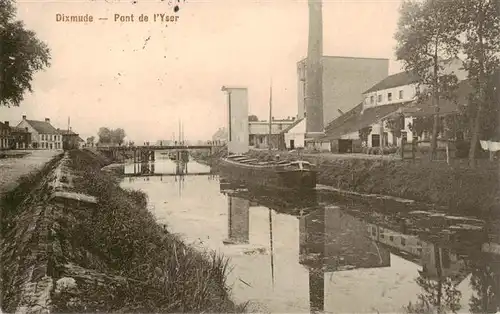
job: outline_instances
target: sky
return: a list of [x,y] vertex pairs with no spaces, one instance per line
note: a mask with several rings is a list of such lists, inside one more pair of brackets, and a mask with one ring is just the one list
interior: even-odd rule
[[[273,116],[278,118],[297,115],[297,91],[296,62],[305,57],[307,51],[308,9],[306,0],[180,0],[178,12],[174,13],[173,4],[166,0],[17,0],[17,18],[23,21],[28,29],[34,30],[39,38],[47,43],[51,50],[51,66],[44,71],[36,73],[32,83],[33,93],[26,92],[25,99],[19,107],[0,108],[0,121],[8,120],[12,124],[18,123],[24,114],[30,119],[42,120],[48,116],[55,127],[67,128],[69,116],[72,129],[85,138],[97,134],[99,127],[124,128],[128,139],[137,143],[172,138],[172,134],[178,130],[178,121],[183,120],[185,140],[208,140],[219,127],[225,126],[226,97],[221,90],[222,85],[247,86],[249,96],[249,112],[264,120],[268,116],[269,88],[271,77],[273,84]],[[323,0],[324,55],[385,58],[390,59],[389,74],[401,71],[401,65],[395,61],[394,50],[396,43],[393,37],[396,30],[401,0]],[[93,23],[66,23],[56,21],[56,14],[73,15],[93,15]],[[177,22],[152,22],[153,14],[178,15]],[[136,16],[134,22],[114,22],[115,14]],[[138,22],[141,13],[149,17],[149,22]]]

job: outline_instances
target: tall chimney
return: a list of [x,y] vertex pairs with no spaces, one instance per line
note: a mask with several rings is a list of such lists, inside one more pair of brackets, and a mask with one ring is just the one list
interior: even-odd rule
[[45,118],[45,122],[50,123],[50,118]]
[[322,5],[321,0],[308,0],[309,14],[309,23],[308,52],[306,62],[306,80],[305,91],[306,97],[305,101],[306,107],[306,133],[322,133],[324,124],[323,121],[323,98],[322,89],[323,85],[322,78],[323,34],[322,15]]

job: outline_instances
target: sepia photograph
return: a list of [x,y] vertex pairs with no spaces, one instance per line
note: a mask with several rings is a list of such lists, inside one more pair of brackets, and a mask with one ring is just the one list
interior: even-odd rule
[[0,0],[0,313],[388,313],[411,314],[500,313],[500,0]]

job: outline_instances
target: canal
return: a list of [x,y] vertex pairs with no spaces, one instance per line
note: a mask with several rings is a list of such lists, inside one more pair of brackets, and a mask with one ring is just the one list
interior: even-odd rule
[[234,301],[238,303],[248,302],[248,311],[269,312],[314,312],[404,312],[403,307],[420,300],[433,305],[440,304],[449,312],[495,312],[499,305],[500,276],[498,239],[493,235],[497,229],[480,220],[420,210],[402,211],[390,205],[377,207],[341,198],[326,188],[319,188],[316,194],[308,197],[289,195],[274,195],[268,192],[251,190],[212,174],[209,167],[192,161],[186,164],[176,163],[164,155],[157,154],[156,162],[142,165],[126,164],[122,187],[145,191],[149,198],[149,208],[160,223],[166,224],[169,230],[200,250],[214,250],[231,259],[228,280]]

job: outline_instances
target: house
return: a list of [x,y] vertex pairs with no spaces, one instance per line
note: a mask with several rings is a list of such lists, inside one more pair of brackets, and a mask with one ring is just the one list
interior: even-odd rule
[[31,134],[28,129],[27,127],[23,128],[17,127],[11,127],[11,135],[12,140],[11,147],[15,149],[26,149],[30,147],[31,145]]
[[11,129],[7,120],[3,123],[0,122],[0,150],[6,150],[12,148],[10,147],[11,135]]
[[80,140],[83,141],[78,134],[72,131],[71,126],[69,130],[65,130],[57,129],[58,133],[62,135],[63,149],[65,150],[81,148],[79,147],[83,144],[80,144]]
[[78,148],[81,149],[86,146],[86,144],[85,140],[83,140],[79,135],[78,137]]
[[228,133],[226,128],[224,127],[220,127],[212,136],[212,141],[215,142],[226,143],[228,139]]
[[283,147],[283,135],[282,131],[294,123],[295,118],[279,119],[275,119],[272,116],[271,127],[271,138],[269,132],[269,122],[264,120],[262,121],[248,121],[249,142],[249,146],[256,148],[268,148],[269,142],[273,148]]
[[285,148],[289,150],[293,150],[297,148],[305,148],[306,122],[304,117],[297,119],[280,133],[284,134],[283,135],[284,140]]
[[52,150],[57,149],[63,149],[62,140],[62,135],[50,123],[50,119],[45,117],[45,121],[32,120],[28,120],[26,116],[22,115],[22,121],[16,126],[19,128],[28,128],[28,130],[31,134],[32,147],[36,149],[48,149]]
[[[387,77],[370,88],[363,93],[363,101],[355,107],[329,123],[325,129],[325,136],[320,140],[330,144],[331,150],[342,152],[346,150],[354,150],[362,145],[369,147],[392,146],[400,146],[402,138],[411,143],[417,135],[413,134],[412,127],[415,118],[419,116],[432,115],[434,111],[431,98],[417,103],[418,94],[425,91],[425,86],[418,85],[418,78],[413,72],[404,71]],[[467,97],[470,91],[470,85],[465,79],[467,74],[461,67],[462,62],[458,59],[442,60],[446,73],[454,73],[460,81],[455,100],[441,99],[440,104],[440,115],[457,114],[460,105],[467,103]],[[388,122],[396,118],[402,120],[396,124],[401,126],[401,130],[396,131]],[[423,133],[420,139],[428,138],[429,134]],[[342,148],[343,144],[347,149]]]

